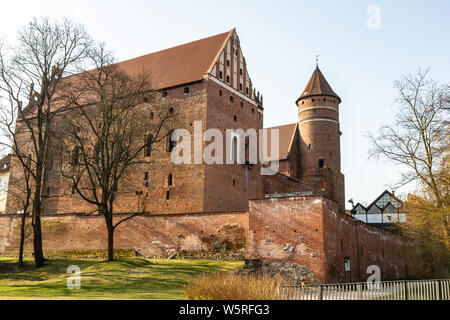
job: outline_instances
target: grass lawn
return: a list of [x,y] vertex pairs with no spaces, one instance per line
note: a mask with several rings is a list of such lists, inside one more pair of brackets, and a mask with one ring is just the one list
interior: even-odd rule
[[[122,258],[112,262],[96,260],[51,259],[44,267],[37,269],[33,266],[33,260],[26,260],[26,267],[22,269],[17,268],[16,259],[8,258],[0,258],[0,300],[11,299],[103,299],[172,300],[186,299],[184,287],[188,279],[206,272],[239,270],[243,268],[243,262],[233,262],[202,260],[150,260],[130,258]],[[68,290],[67,285],[67,279],[70,275],[66,273],[69,265],[78,265],[81,270],[81,290]]]

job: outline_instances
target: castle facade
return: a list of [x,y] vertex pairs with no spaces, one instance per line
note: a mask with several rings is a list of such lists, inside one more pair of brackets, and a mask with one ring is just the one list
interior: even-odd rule
[[[345,185],[341,167],[340,138],[342,134],[339,119],[341,99],[333,90],[317,65],[307,86],[295,102],[298,110],[298,118],[291,124],[266,129],[267,137],[277,132],[279,153],[275,160],[279,162],[279,172],[269,175],[261,175],[262,164],[189,164],[175,165],[165,146],[157,147],[150,154],[142,154],[151,161],[137,171],[129,193],[121,196],[115,210],[119,215],[138,212],[145,207],[144,214],[126,222],[116,231],[116,248],[135,250],[140,256],[168,256],[177,252],[205,252],[228,251],[270,263],[279,261],[296,263],[310,270],[310,277],[321,282],[335,282],[356,281],[367,278],[365,271],[369,265],[380,265],[384,279],[400,278],[417,273],[417,267],[408,266],[408,259],[418,253],[409,242],[393,234],[355,220],[345,214]],[[150,104],[171,103],[180,121],[180,125],[194,136],[200,122],[201,130],[218,129],[226,136],[229,129],[263,130],[264,103],[262,95],[254,88],[236,29],[228,32],[119,63],[120,68],[131,73],[143,69],[149,73],[152,87],[158,91],[157,99]],[[56,251],[79,249],[99,250],[106,248],[106,230],[101,216],[84,216],[93,209],[75,194],[63,194],[61,190],[69,188],[55,165],[45,171],[49,188],[44,205],[43,229],[44,249]],[[14,251],[17,244],[20,204],[14,196],[8,197],[5,214],[0,215],[0,255]],[[20,181],[20,166],[14,166],[13,156],[9,181]],[[203,149],[209,144],[203,140]]]

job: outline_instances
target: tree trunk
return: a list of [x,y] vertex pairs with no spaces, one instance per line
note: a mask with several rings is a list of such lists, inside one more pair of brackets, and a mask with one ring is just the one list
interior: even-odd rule
[[38,157],[37,165],[36,188],[34,194],[33,209],[32,213],[33,217],[33,229],[34,237],[33,241],[34,251],[35,264],[38,268],[44,265],[45,260],[43,252],[42,241],[41,215],[42,211],[42,202],[41,198],[42,186],[42,164]]
[[112,225],[112,220],[110,225],[108,222],[108,228],[107,226],[108,232],[108,261],[114,261],[114,229]]
[[21,219],[21,230],[20,237],[19,254],[19,258],[18,263],[20,268],[24,267],[23,259],[23,255],[25,238],[26,217],[26,212],[25,210]]
[[40,215],[36,215],[34,219],[33,229],[34,237],[33,239],[34,251],[35,264],[38,268],[43,266],[45,261],[42,248],[42,239],[41,224],[41,220]]

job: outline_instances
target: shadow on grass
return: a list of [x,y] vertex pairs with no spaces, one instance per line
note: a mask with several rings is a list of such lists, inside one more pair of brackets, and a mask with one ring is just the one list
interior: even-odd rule
[[[48,261],[42,268],[35,268],[30,259],[24,269],[18,268],[14,260],[0,259],[0,299],[30,298],[43,299],[176,299],[184,299],[184,287],[190,278],[206,273],[220,271],[229,271],[241,269],[244,263],[239,262],[231,262],[200,260],[150,260],[131,258],[121,258],[112,262],[93,260],[56,259]],[[81,290],[67,290],[67,267],[71,265],[78,265],[81,270]]]

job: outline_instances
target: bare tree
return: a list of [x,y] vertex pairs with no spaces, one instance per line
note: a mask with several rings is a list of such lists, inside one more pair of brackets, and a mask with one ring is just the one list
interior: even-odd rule
[[112,55],[104,50],[104,46],[100,45],[97,50],[90,51],[90,58],[95,68],[75,76],[70,87],[67,87],[66,94],[73,102],[73,108],[63,116],[64,130],[65,134],[61,160],[63,178],[68,179],[73,189],[87,204],[96,207],[95,211],[104,216],[108,235],[108,261],[114,260],[114,232],[120,224],[146,211],[131,213],[119,218],[115,213],[116,200],[121,196],[135,192],[138,168],[148,162],[154,147],[167,139],[174,125],[174,112],[168,103],[154,103],[157,93],[151,90],[150,82],[144,71],[140,74],[128,74],[113,63]]
[[417,70],[416,74],[405,76],[394,84],[398,94],[397,104],[400,110],[395,117],[395,122],[391,125],[382,126],[378,134],[369,136],[372,146],[370,156],[376,158],[382,157],[402,166],[406,170],[402,172],[400,186],[414,181],[426,187],[440,213],[441,220],[445,226],[446,237],[448,237],[449,228],[448,223],[448,211],[444,200],[448,183],[443,180],[441,172],[441,164],[445,155],[449,150],[449,108],[450,104],[449,97],[449,87],[441,85],[429,77],[428,71]]
[[56,93],[62,86],[62,78],[78,70],[85,57],[91,41],[82,26],[74,24],[68,20],[53,23],[47,18],[33,20],[18,33],[18,45],[13,48],[7,48],[4,44],[0,49],[0,86],[1,106],[7,119],[11,136],[11,145],[13,160],[20,164],[31,180],[31,214],[33,230],[33,243],[35,264],[38,268],[43,265],[45,260],[42,245],[41,218],[43,206],[45,183],[44,171],[46,166],[52,137],[51,123],[53,118],[67,107],[67,103]]

